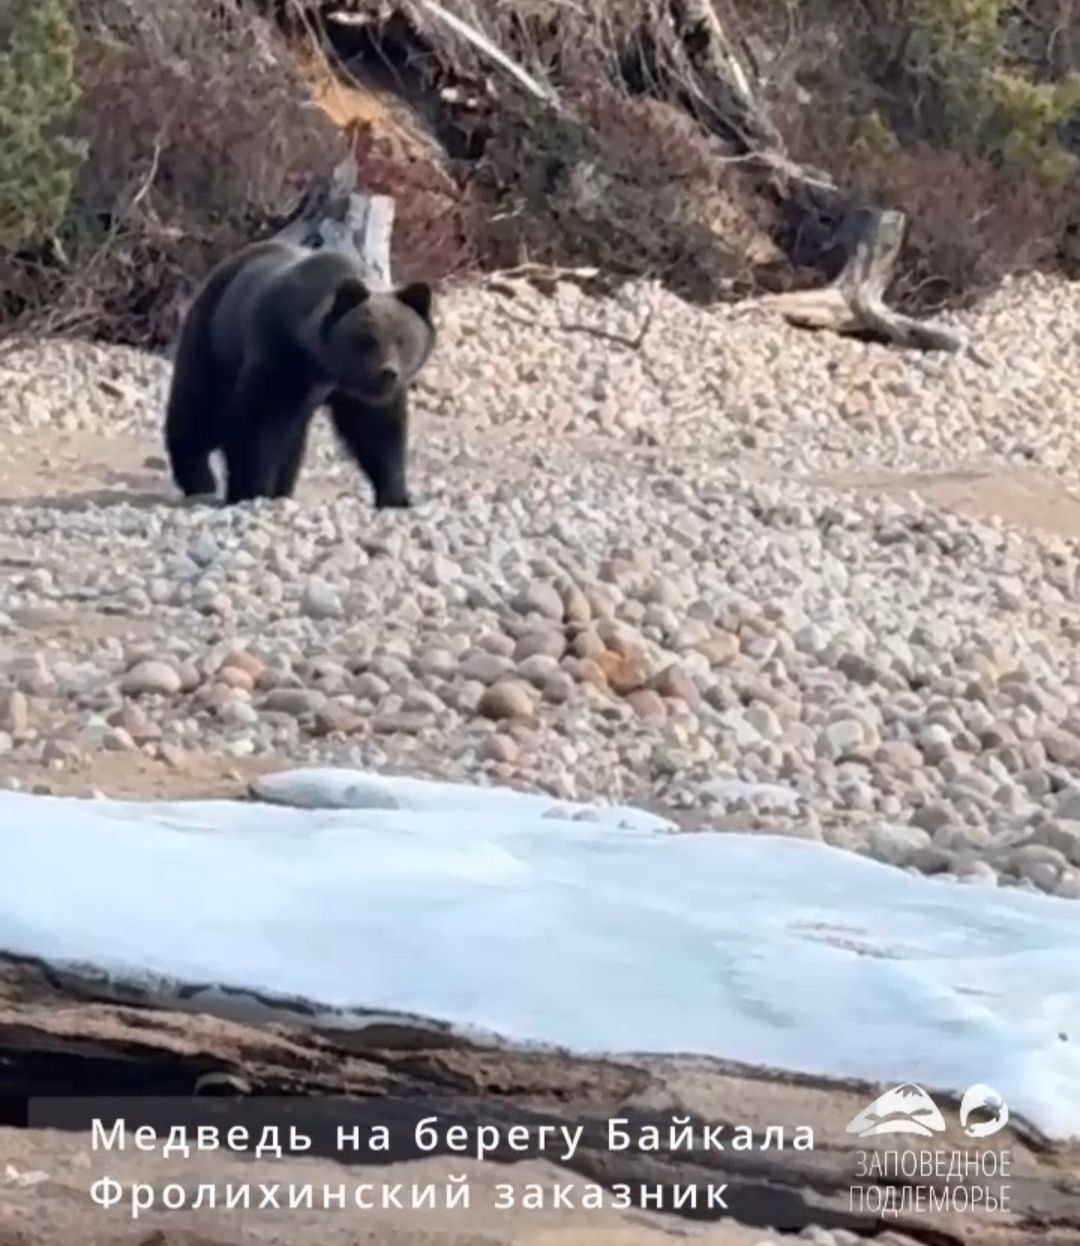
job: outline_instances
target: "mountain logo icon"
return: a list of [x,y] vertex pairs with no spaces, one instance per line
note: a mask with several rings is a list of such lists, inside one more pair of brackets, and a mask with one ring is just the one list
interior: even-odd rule
[[870,1137],[891,1134],[910,1134],[927,1138],[944,1131],[946,1127],[943,1116],[929,1095],[919,1086],[909,1083],[897,1086],[885,1092],[855,1116],[847,1126],[846,1132],[861,1137]]

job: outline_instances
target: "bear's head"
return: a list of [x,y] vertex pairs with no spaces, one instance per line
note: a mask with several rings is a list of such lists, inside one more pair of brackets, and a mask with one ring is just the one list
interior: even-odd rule
[[340,282],[321,324],[321,351],[326,367],[338,387],[366,401],[377,404],[389,402],[407,386],[425,364],[434,347],[435,335],[432,319],[432,287],[425,283],[412,283],[388,292],[373,292],[357,277],[348,277]]

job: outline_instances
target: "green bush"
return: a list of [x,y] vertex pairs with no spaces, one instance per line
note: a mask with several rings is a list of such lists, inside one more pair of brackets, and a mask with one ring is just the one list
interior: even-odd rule
[[[150,347],[165,346],[173,337],[184,305],[201,277],[226,254],[281,227],[311,178],[329,172],[345,152],[344,136],[312,103],[281,34],[245,0],[69,0],[71,26],[57,0],[0,0],[0,48],[13,6],[19,14],[20,51],[5,79],[34,102],[34,124],[20,128],[18,146],[8,141],[8,116],[25,110],[8,104],[12,91],[0,91],[0,207],[8,236],[25,238],[28,226],[45,245],[22,241],[18,250],[0,246],[0,333],[22,331],[82,335]],[[72,145],[49,138],[60,128],[87,152],[80,162]],[[72,79],[79,87],[69,121],[60,122],[73,101]],[[36,170],[30,194],[23,170]]]
[[70,199],[76,174],[85,153],[83,146],[55,130],[68,119],[80,95],[75,76],[76,35],[64,0],[17,0],[9,47],[0,57],[0,248],[15,249],[44,239],[58,228]]
[[1026,166],[1036,171],[1044,182],[1058,189],[1064,188],[1076,173],[1078,162],[1076,155],[1065,148],[1057,137],[1060,128],[1080,110],[1080,77],[1073,75],[1055,83],[1035,83],[1024,75],[999,69],[990,76],[989,88],[993,101],[991,121],[987,128],[992,154],[999,155],[1008,163]]
[[1078,161],[1060,142],[1061,128],[1077,115],[1080,104],[1080,76],[1072,72],[1056,81],[1036,81],[1030,67],[1010,63],[1006,24],[1009,12],[1004,0],[909,0],[909,69],[915,77],[931,84],[940,97],[947,143],[968,155],[984,157],[1035,173],[1047,184],[1060,188],[1074,175]]

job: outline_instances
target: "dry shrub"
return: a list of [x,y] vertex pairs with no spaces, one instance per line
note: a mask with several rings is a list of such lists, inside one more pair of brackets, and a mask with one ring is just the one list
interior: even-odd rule
[[[548,3],[477,6],[454,0],[452,6],[527,68],[556,83],[568,115],[556,116],[516,93],[501,93],[473,182],[457,181],[490,205],[489,217],[477,221],[474,199],[457,221],[456,243],[486,268],[529,262],[593,265],[612,277],[656,277],[691,300],[711,300],[754,289],[801,284],[833,275],[835,220],[817,220],[802,201],[778,204],[718,140],[704,134],[678,90],[678,79],[656,75],[659,7],[647,0],[580,7]],[[1080,227],[1077,189],[1047,185],[1035,167],[1008,166],[990,153],[933,140],[938,109],[920,106],[927,83],[909,81],[902,68],[912,51],[898,36],[912,21],[908,0],[886,6],[892,26],[881,30],[882,11],[874,4],[854,11],[831,0],[751,5],[745,0],[726,0],[720,9],[725,31],[757,38],[772,52],[763,96],[793,158],[825,172],[856,201],[867,200],[902,209],[911,222],[893,295],[906,309],[923,310],[968,300],[992,288],[1005,274],[1060,264],[1059,249]],[[438,224],[449,201],[436,196],[416,211]],[[439,43],[435,59],[450,55]]]
[[476,177],[493,206],[478,249],[496,267],[528,262],[595,266],[616,277],[656,277],[688,299],[705,301],[729,296],[750,280],[754,268],[773,259],[766,205],[757,199],[719,142],[704,135],[691,119],[670,104],[631,95],[596,72],[569,71],[564,64],[569,118],[525,102],[506,101]]
[[1062,245],[1080,222],[1080,190],[1074,185],[1046,186],[1035,169],[1010,167],[989,158],[914,140],[901,144],[874,116],[844,114],[842,101],[825,99],[820,110],[786,118],[786,136],[795,157],[824,170],[838,185],[851,190],[852,199],[901,210],[908,218],[908,229],[892,295],[900,307],[918,312],[969,304],[992,290],[1005,276],[1062,266]]
[[[327,172],[352,142],[366,189],[395,197],[394,274],[430,278],[529,263],[595,267],[613,279],[651,277],[693,300],[708,301],[790,283],[804,266],[826,272],[830,224],[775,200],[722,141],[705,133],[671,76],[657,75],[664,25],[678,7],[655,0],[602,0],[574,6],[557,0],[447,1],[527,69],[556,84],[566,108],[559,116],[507,85],[488,63],[407,0],[355,4],[378,20],[337,29],[351,56],[411,82],[418,114],[432,115],[444,150],[404,151],[381,119],[356,115],[347,137],[313,101],[313,90],[278,27],[253,15],[298,7],[279,0],[74,0],[80,35],[75,133],[90,146],[58,238],[18,253],[0,251],[0,320],[145,344],[166,343],[192,287],[218,258],[281,225],[310,177]],[[855,196],[904,209],[911,226],[894,296],[911,309],[938,306],[987,290],[1005,273],[1056,263],[1063,238],[1080,252],[1080,191],[1070,183],[1053,190],[976,150],[957,151],[918,129],[920,95],[897,67],[896,46],[877,2],[853,7],[832,0],[722,0],[724,27],[775,49],[764,97],[793,157],[824,170]],[[446,103],[450,88],[489,101],[479,115],[463,118]],[[866,144],[860,128],[880,113],[886,144]],[[907,9],[889,0],[893,26]],[[363,90],[344,106],[365,105]]]
[[[609,281],[646,276],[658,278],[688,297],[705,300],[725,296],[752,282],[758,268],[778,259],[769,239],[767,212],[744,183],[741,168],[678,107],[626,92],[612,64],[571,54],[563,30],[557,80],[565,111],[556,115],[526,93],[503,89],[489,94],[449,73],[416,32],[398,22],[389,43],[370,30],[371,47],[352,46],[349,31],[335,38],[334,51],[356,73],[352,85],[332,103],[337,114],[354,113],[353,141],[365,189],[395,198],[394,268],[402,277],[423,276],[437,280],[447,275],[512,268],[525,264],[598,268]],[[429,110],[427,139],[438,133],[435,150],[402,118],[388,115],[387,102],[377,86],[381,61],[400,72],[402,93],[425,101],[472,100],[464,105],[444,102]],[[549,60],[534,29],[526,41],[529,54],[500,27],[508,52],[531,65]]]
[[[786,49],[773,73],[772,113],[794,159],[823,170],[854,198],[904,211],[910,224],[892,297],[908,310],[921,311],[970,302],[994,288],[1005,275],[1069,265],[1062,252],[1080,225],[1080,191],[1074,177],[1055,177],[1059,113],[1067,112],[1068,91],[1054,95],[1048,54],[1061,32],[1042,0],[1026,7],[1032,20],[1042,8],[1046,28],[1023,52],[1007,46],[1011,25],[1002,6],[981,3],[946,5],[930,0],[897,0],[842,8],[832,0],[808,0],[790,10],[786,38],[774,26],[770,42]],[[813,236],[813,221],[802,225],[809,237],[803,258],[828,239]],[[993,92],[1007,88],[1010,108],[988,102]],[[725,0],[749,17],[752,10],[743,0]],[[1057,69],[1065,76],[1078,67],[1068,57]],[[984,58],[967,64],[973,48]]]
[[[992,290],[1005,276],[1055,266],[1070,213],[1069,197],[1041,186],[1034,175],[1011,175],[986,161],[928,147],[914,147],[895,152],[878,170],[852,170],[851,181],[872,196],[904,211],[910,221],[895,296],[906,306],[928,309],[969,302]],[[1074,191],[1072,207],[1080,207]]]
[[56,247],[14,255],[0,253],[0,284],[6,288],[8,309],[23,322],[52,331],[73,331],[146,345],[166,343],[192,287],[218,259],[284,220],[310,175],[327,171],[345,150],[341,134],[311,105],[276,32],[237,2],[206,6],[195,0],[157,0],[153,6],[116,0],[81,0],[78,73],[82,94],[73,123],[89,149]]

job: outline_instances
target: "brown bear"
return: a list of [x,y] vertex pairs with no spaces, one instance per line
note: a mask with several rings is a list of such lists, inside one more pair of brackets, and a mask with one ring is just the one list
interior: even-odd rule
[[227,469],[226,503],[293,494],[304,456],[311,417],[325,403],[340,441],[372,483],[377,508],[411,506],[406,480],[409,387],[435,346],[431,286],[417,282],[383,293],[369,290],[351,257],[335,251],[310,249],[276,240],[253,244],[219,264],[205,280],[186,313],[178,339],[165,418],[165,440],[174,482],[189,497],[217,492],[209,455],[221,449]]

